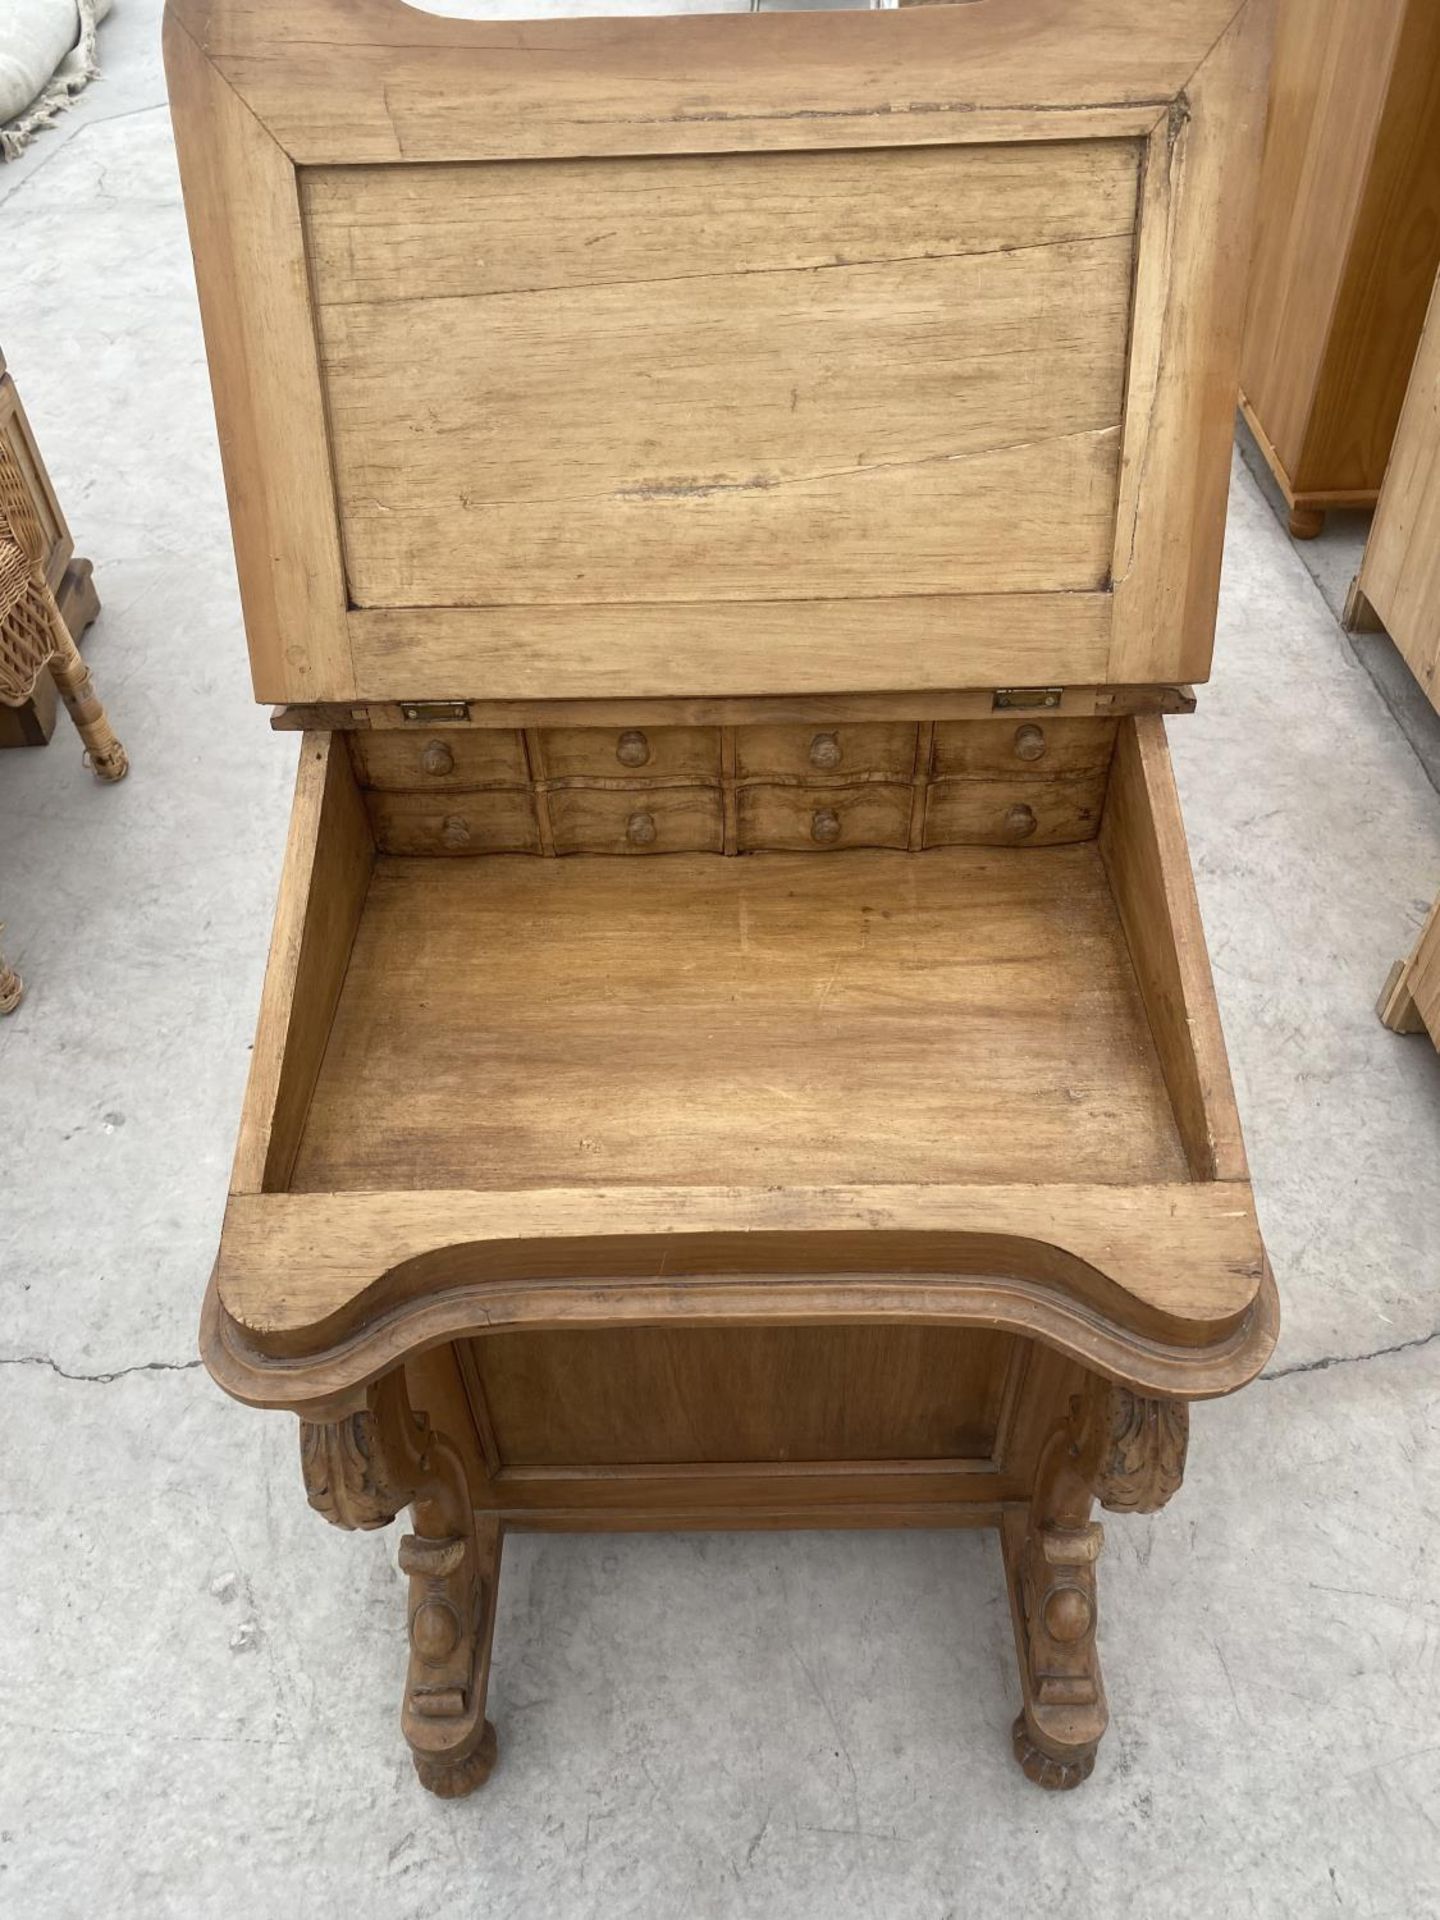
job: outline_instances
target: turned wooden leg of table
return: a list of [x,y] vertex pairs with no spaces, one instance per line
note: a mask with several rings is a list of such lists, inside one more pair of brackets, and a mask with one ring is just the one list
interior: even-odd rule
[[1029,1511],[1006,1513],[1002,1539],[1020,1667],[1024,1707],[1013,1728],[1015,1754],[1028,1778],[1045,1788],[1063,1790],[1079,1785],[1090,1775],[1109,1717],[1097,1652],[1097,1565],[1103,1544],[1103,1528],[1090,1518],[1094,1499],[1112,1511],[1151,1512],[1164,1505],[1181,1483],[1188,1435],[1188,1405],[1149,1396],[1092,1376],[1041,1454]]
[[372,1529],[388,1525],[407,1504],[416,1529],[400,1542],[400,1565],[409,1578],[410,1657],[401,1722],[422,1785],[440,1797],[462,1797],[485,1783],[498,1756],[495,1730],[484,1717],[502,1540],[499,1516],[475,1511],[470,1475],[460,1447],[412,1406],[404,1370],[398,1369],[367,1389],[364,1407],[328,1422],[301,1421],[302,1466],[310,1505],[342,1528]]

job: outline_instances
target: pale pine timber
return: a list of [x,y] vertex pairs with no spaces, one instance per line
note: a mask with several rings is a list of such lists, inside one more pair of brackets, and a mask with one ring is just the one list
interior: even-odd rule
[[1190,1402],[1242,1387],[1274,1347],[1278,1301],[1254,1213],[1158,711],[1187,710],[1209,665],[1270,10],[1268,0],[1001,0],[864,13],[486,24],[436,19],[392,0],[170,0],[166,43],[257,692],[307,738],[234,1184],[201,1331],[207,1365],[235,1398],[297,1413],[310,1501],[339,1526],[384,1526],[408,1504],[409,1658],[402,1721],[423,1784],[449,1796],[481,1786],[499,1751],[485,1701],[502,1540],[509,1529],[989,1525],[1001,1531],[1021,1680],[1015,1758],[1040,1786],[1073,1787],[1092,1769],[1106,1714],[1096,1634],[1101,1537],[1091,1506],[1149,1512],[1180,1485]]

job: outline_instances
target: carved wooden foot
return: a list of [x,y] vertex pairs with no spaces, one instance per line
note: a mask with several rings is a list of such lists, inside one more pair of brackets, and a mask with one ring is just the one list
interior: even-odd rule
[[1309,507],[1297,506],[1290,510],[1288,522],[1290,535],[1296,540],[1313,540],[1323,532],[1326,517],[1323,511]]
[[1093,1771],[1099,1741],[1061,1749],[1058,1755],[1036,1744],[1023,1710],[1012,1725],[1012,1747],[1016,1758],[1027,1778],[1047,1790],[1066,1791],[1084,1782]]
[[432,1759],[415,1752],[414,1761],[419,1780],[427,1790],[441,1798],[461,1798],[476,1790],[488,1780],[498,1755],[497,1737],[492,1723],[487,1720],[475,1748],[468,1756],[456,1759]]
[[302,1464],[309,1503],[335,1525],[368,1530],[389,1524],[406,1505],[412,1506],[416,1531],[401,1540],[399,1563],[409,1578],[410,1656],[401,1723],[422,1785],[443,1798],[461,1797],[484,1784],[495,1764],[498,1741],[484,1714],[503,1532],[497,1516],[475,1513],[462,1459],[410,1404],[401,1370],[368,1389],[365,1407],[330,1423],[301,1422]]
[[1002,1537],[1025,1704],[1011,1735],[1016,1757],[1028,1779],[1049,1790],[1067,1790],[1088,1779],[1109,1719],[1095,1638],[1098,1616],[1097,1565],[1103,1545],[1103,1528],[1089,1517],[1094,1499],[1114,1511],[1147,1512],[1161,1508],[1181,1483],[1188,1432],[1188,1407],[1183,1403],[1145,1396],[1094,1378],[1042,1454],[1029,1512],[1006,1513]]

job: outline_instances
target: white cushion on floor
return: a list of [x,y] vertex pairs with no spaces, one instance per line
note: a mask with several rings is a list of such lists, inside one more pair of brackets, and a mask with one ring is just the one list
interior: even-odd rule
[[[83,22],[80,0],[0,0],[0,126],[18,117],[37,100],[80,39]],[[94,0],[84,11],[92,26],[110,11],[111,0]],[[77,74],[69,92],[84,84],[83,75]]]
[[79,36],[80,22],[77,0],[6,0],[0,11],[0,122],[14,118],[39,95]]

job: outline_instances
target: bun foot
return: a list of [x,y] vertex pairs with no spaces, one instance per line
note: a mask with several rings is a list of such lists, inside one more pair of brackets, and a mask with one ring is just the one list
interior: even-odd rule
[[447,1799],[464,1797],[484,1786],[490,1775],[498,1757],[498,1742],[493,1724],[486,1720],[478,1743],[467,1756],[459,1759],[412,1755],[421,1786],[438,1797]]
[[1317,538],[1324,530],[1326,516],[1323,511],[1309,507],[1297,506],[1290,510],[1288,524],[1290,535],[1297,540],[1311,540]]
[[1015,1720],[1012,1731],[1012,1743],[1015,1756],[1027,1778],[1038,1786],[1050,1791],[1066,1791],[1077,1787],[1090,1777],[1095,1765],[1098,1743],[1070,1750],[1064,1758],[1054,1756],[1033,1743],[1023,1711]]

